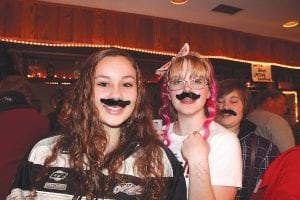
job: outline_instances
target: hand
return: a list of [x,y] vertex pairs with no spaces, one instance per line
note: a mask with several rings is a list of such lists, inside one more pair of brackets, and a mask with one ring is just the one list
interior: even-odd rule
[[210,149],[209,143],[208,143],[198,131],[196,131],[191,134],[183,141],[183,143],[181,151],[183,156],[190,164],[195,163],[204,162],[202,161],[208,162],[208,156]]

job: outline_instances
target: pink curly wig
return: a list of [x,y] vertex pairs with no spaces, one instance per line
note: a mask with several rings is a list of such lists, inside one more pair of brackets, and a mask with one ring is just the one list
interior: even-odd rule
[[203,124],[203,128],[205,132],[203,137],[206,139],[208,138],[210,134],[209,127],[210,123],[215,119],[216,115],[216,108],[217,90],[215,78],[214,71],[213,67],[210,61],[202,56],[198,53],[194,52],[190,52],[185,56],[184,56],[173,59],[169,69],[164,75],[162,84],[161,89],[161,100],[162,104],[159,110],[159,113],[163,120],[165,125],[164,136],[167,145],[170,146],[170,141],[168,137],[168,132],[171,122],[177,119],[176,111],[173,106],[168,96],[168,80],[170,80],[176,72],[181,71],[183,63],[187,63],[190,65],[192,72],[192,76],[199,76],[203,78],[207,79],[209,88],[211,93],[210,98],[206,100],[205,109],[206,119]]

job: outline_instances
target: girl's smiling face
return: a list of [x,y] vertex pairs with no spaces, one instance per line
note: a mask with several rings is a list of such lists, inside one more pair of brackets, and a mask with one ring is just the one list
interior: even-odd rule
[[[192,115],[199,114],[204,115],[205,111],[205,104],[207,100],[210,96],[211,94],[208,85],[205,83],[201,89],[197,89],[192,85],[191,84],[191,80],[207,80],[199,74],[194,72],[190,62],[184,61],[180,70],[177,70],[177,73],[174,73],[169,77],[170,81],[177,81],[181,80],[185,81],[184,87],[181,89],[175,90],[171,90],[173,89],[169,88],[169,97],[172,102],[173,105],[179,116],[180,115]],[[184,92],[188,93],[192,92],[196,95],[200,95],[200,97],[196,99],[194,99],[187,97],[181,100],[180,100],[175,96],[183,93]],[[196,82],[195,83],[199,84],[200,83]]]
[[[97,64],[95,72],[94,95],[95,104],[99,112],[99,118],[103,124],[109,127],[118,127],[129,118],[133,111],[135,107],[137,98],[137,74],[135,69],[127,58],[123,56],[109,56],[104,58]],[[113,105],[107,105],[102,102],[101,103],[101,99],[110,99],[117,100],[130,101],[130,104],[124,107]]]

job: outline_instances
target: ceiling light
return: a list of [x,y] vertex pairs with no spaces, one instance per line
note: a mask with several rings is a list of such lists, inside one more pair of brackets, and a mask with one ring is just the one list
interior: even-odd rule
[[290,21],[285,23],[284,22],[283,27],[287,28],[291,28],[296,26],[300,23],[297,21]]
[[177,5],[181,5],[186,3],[190,0],[170,0],[170,2]]

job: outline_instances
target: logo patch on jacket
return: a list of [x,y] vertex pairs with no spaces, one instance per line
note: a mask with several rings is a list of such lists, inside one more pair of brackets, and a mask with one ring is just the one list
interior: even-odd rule
[[121,183],[119,184],[118,184],[114,187],[113,192],[115,194],[120,193],[124,193],[128,195],[138,195],[142,194],[142,188],[143,190],[142,186],[133,184],[134,183]]
[[49,179],[52,179],[56,181],[60,181],[64,179],[68,176],[68,173],[61,170],[58,170],[54,172],[49,176]]
[[54,183],[46,182],[44,186],[45,189],[55,190],[59,190],[62,191],[66,190],[67,186],[66,184]]

